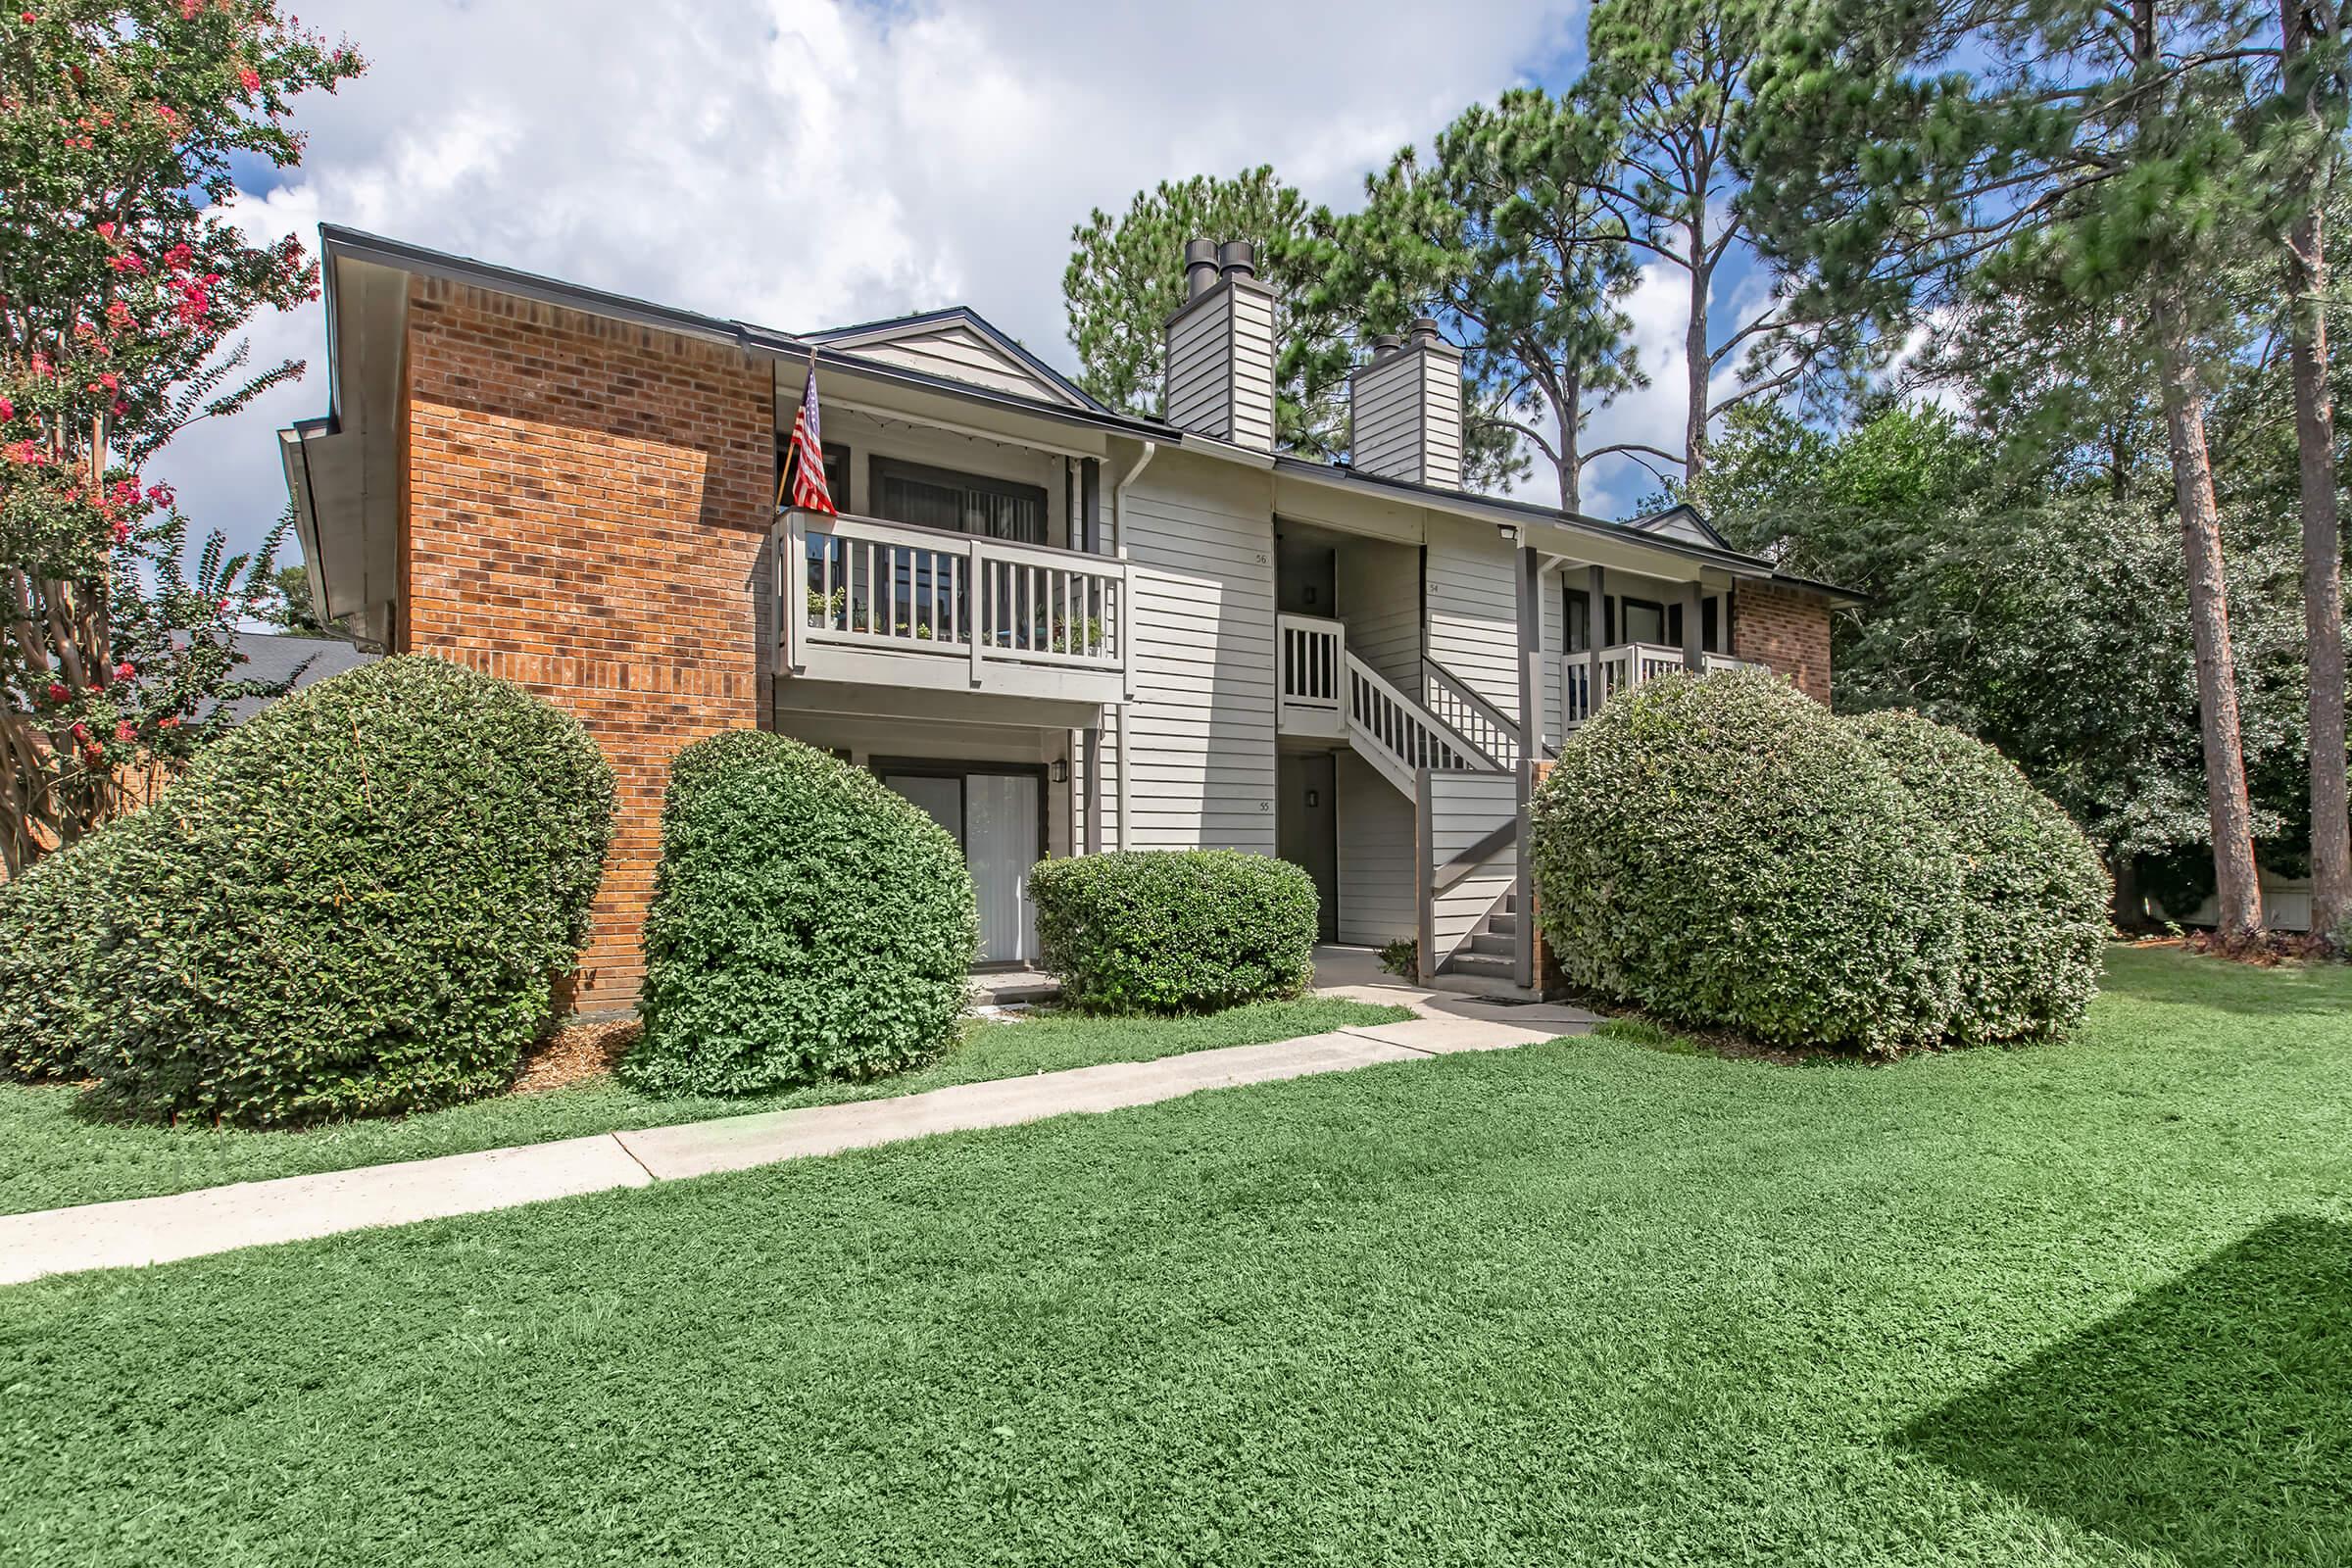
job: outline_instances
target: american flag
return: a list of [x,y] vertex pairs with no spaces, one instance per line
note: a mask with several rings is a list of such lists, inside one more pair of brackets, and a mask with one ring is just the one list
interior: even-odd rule
[[791,507],[838,514],[827,485],[819,425],[819,411],[814,373],[815,360],[811,352],[808,376],[787,454],[786,469],[780,490],[788,494]]

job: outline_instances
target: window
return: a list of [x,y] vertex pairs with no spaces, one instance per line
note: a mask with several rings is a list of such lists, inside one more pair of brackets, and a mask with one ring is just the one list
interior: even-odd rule
[[1622,600],[1619,616],[1621,642],[1658,644],[1667,641],[1667,610],[1662,604],[1628,597]]
[[1047,493],[1044,488],[918,466],[877,456],[870,461],[871,499],[875,514],[887,520],[1043,546],[1047,541]]
[[1590,602],[1582,586],[1570,586],[1565,590],[1564,651],[1571,654],[1591,651],[1592,646],[1590,619]]
[[[849,446],[825,442],[821,448],[827,488],[837,511],[847,511],[851,503],[849,484],[851,454]],[[778,434],[776,445],[775,473],[779,508],[790,499],[783,494],[783,483],[791,448],[791,437],[789,431]]]

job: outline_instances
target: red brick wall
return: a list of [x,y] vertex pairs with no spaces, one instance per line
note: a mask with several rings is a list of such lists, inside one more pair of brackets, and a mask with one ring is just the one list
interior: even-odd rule
[[760,724],[766,708],[764,596],[756,592],[765,540],[773,465],[771,374],[737,350],[439,280],[418,280],[412,288],[409,331],[401,647],[459,660],[541,693],[581,716],[617,773],[619,817],[574,996],[584,1009],[629,1003],[642,980],[641,924],[659,852],[659,808],[671,755],[707,733]]
[[1733,592],[1734,654],[1740,659],[1763,662],[1793,681],[1797,688],[1826,705],[1831,700],[1831,644],[1829,604],[1814,596],[1773,586],[1741,584]]

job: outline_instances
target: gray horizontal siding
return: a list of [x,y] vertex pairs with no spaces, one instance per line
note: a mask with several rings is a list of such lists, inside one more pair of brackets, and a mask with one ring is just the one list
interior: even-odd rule
[[1272,519],[1261,499],[1253,507],[1232,476],[1172,454],[1161,459],[1127,498],[1126,536],[1136,602],[1135,697],[1128,709],[1130,843],[1133,848],[1229,848],[1270,854],[1274,851],[1276,671]]
[[1429,655],[1507,715],[1516,715],[1518,699],[1514,551],[1491,526],[1433,515],[1429,524],[1427,559],[1427,639]]
[[1344,943],[1372,946],[1417,935],[1415,807],[1372,766],[1350,752],[1337,757],[1334,774],[1338,808],[1339,938]]
[[[1509,773],[1442,772],[1430,774],[1432,812],[1430,829],[1432,873],[1516,815],[1516,782]],[[1516,846],[1509,846],[1433,900],[1434,955],[1441,963],[1454,955],[1516,883]]]
[[1357,370],[1351,388],[1352,428],[1350,466],[1372,474],[1417,482],[1420,478],[1421,406],[1419,378],[1413,368],[1420,356],[1399,354]]
[[1427,351],[1421,355],[1425,383],[1420,482],[1450,488],[1461,487],[1464,466],[1460,372],[1459,363],[1450,355]]
[[1167,420],[1185,429],[1221,430],[1228,416],[1228,391],[1230,383],[1227,308],[1220,299],[1179,318],[1170,327],[1167,352],[1165,406]]
[[1274,444],[1276,421],[1274,383],[1276,353],[1274,338],[1274,301],[1270,289],[1236,285],[1232,289],[1234,374],[1231,418],[1227,438],[1236,444],[1269,452]]

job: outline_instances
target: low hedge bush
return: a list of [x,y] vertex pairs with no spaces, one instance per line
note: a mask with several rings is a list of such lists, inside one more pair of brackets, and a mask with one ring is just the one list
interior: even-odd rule
[[686,747],[673,763],[662,813],[662,852],[645,930],[644,1036],[624,1065],[630,1081],[656,1094],[749,1093],[826,1079],[865,1080],[915,1065],[956,1040],[977,938],[974,893],[959,848],[929,816],[864,771],[779,734],[735,730]]
[[0,887],[0,1074],[26,1080],[65,1079],[82,1076],[81,1061],[95,1027],[89,970],[99,949],[110,906],[111,869],[135,822],[123,819],[45,857]]
[[1040,864],[1031,877],[1045,965],[1061,979],[1066,1003],[1107,1012],[1169,1012],[1217,1008],[1301,994],[1310,983],[1320,903],[1312,878],[1304,869],[1275,858],[1225,851],[1109,853]]
[[106,932],[91,967],[96,1105],[121,1114],[271,1126],[437,1107],[507,1088],[523,1050],[549,1017],[552,984],[576,961],[612,830],[614,786],[609,765],[576,719],[514,685],[438,659],[404,656],[347,671],[273,704],[202,751],[181,780],[135,821],[119,825]]
[[1980,740],[1908,711],[1871,712],[1847,721],[1938,823],[1960,858],[1959,990],[1947,1036],[1955,1046],[2065,1035],[2078,1026],[2097,988],[2110,922],[2111,881],[2095,851],[2075,823],[1997,751]]
[[1679,1022],[1731,1027],[1766,1043],[1840,1047],[1883,1056],[1939,1042],[1958,995],[1958,865],[1942,831],[1858,733],[1773,676],[1743,672],[1659,678],[1614,699],[1570,737],[1531,808],[1540,927],[1570,982]]

